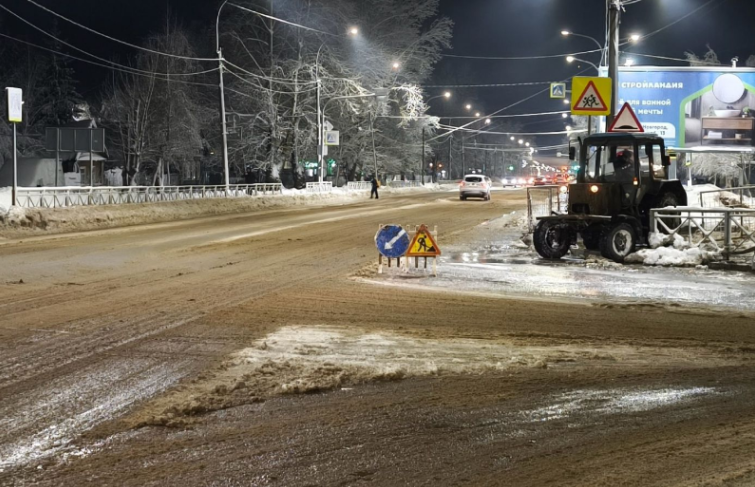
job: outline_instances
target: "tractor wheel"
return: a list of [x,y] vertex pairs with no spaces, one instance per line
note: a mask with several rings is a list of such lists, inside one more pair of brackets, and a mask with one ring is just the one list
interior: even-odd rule
[[637,236],[633,227],[626,223],[621,223],[617,225],[605,227],[600,239],[600,250],[603,257],[610,259],[618,263],[623,263],[624,259],[634,251],[637,244]]
[[538,254],[543,258],[551,260],[557,260],[566,255],[570,248],[572,237],[572,232],[569,225],[552,221],[545,220],[539,222],[535,229],[533,237],[533,244]]
[[594,224],[590,225],[581,232],[583,243],[586,249],[589,250],[595,251],[600,249],[600,241],[602,230],[602,225]]
[[[679,204],[679,198],[675,193],[669,192],[665,192],[659,199],[657,208],[677,207]],[[677,228],[681,225],[681,218],[664,218],[660,220],[670,229],[673,230]],[[668,232],[665,227],[661,227],[661,233],[667,234]],[[654,232],[654,229],[650,230]]]

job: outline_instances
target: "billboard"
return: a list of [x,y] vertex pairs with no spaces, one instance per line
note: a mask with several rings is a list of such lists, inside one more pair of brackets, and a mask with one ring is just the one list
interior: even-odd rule
[[704,146],[755,147],[755,69],[679,67],[626,67],[619,70],[619,104],[630,103],[647,132],[660,134],[666,140],[666,144],[671,147],[686,148]]

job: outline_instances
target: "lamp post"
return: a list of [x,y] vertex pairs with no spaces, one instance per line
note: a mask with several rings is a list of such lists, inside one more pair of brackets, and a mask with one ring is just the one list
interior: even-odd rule
[[595,43],[598,47],[598,48],[602,50],[603,49],[603,45],[593,37],[585,35],[572,32],[568,30],[563,30],[562,29],[561,34],[566,37],[572,36],[577,37],[588,39]]
[[219,69],[220,111],[221,109],[222,127],[223,155],[224,167],[224,180],[227,195],[229,188],[229,168],[228,151],[227,128],[224,89],[224,79],[223,75],[224,69],[222,53],[220,45],[220,40],[219,27],[220,17],[223,7],[229,2],[226,0],[219,8],[216,20],[216,51],[218,55]]
[[600,72],[600,71],[599,67],[595,64],[589,61],[575,57],[570,55],[566,57],[567,62],[572,63],[576,61],[588,64],[591,66],[596,69],[596,71]]

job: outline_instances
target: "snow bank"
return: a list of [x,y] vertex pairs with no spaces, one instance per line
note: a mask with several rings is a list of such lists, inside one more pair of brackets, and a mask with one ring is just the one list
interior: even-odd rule
[[[720,191],[720,188],[712,184],[702,184],[700,185],[694,185],[691,187],[685,185],[684,187],[688,198],[688,206],[693,207],[700,207],[701,203],[701,193],[709,191]],[[712,193],[704,195],[704,206],[709,207],[714,207],[721,206],[720,197],[720,193]]]
[[0,216],[6,214],[10,208],[12,203],[12,187],[4,187],[0,189]]
[[[362,191],[349,191],[344,188],[336,188],[330,193],[311,193],[304,190],[285,190],[279,195],[255,197],[202,199],[168,202],[48,209],[38,208],[28,209],[14,208],[9,211],[10,203],[0,214],[0,236],[11,237],[27,235],[34,232],[57,233],[81,231],[184,220],[206,217],[237,214],[262,210],[314,205],[332,205],[347,204],[368,198],[370,193]],[[431,185],[426,188],[408,188],[397,190],[384,190],[388,193],[432,192],[439,190]],[[0,188],[0,198],[4,194]]]
[[665,266],[694,267],[708,263],[712,261],[721,260],[720,252],[707,250],[699,248],[690,248],[689,243],[679,235],[669,236],[656,233],[650,233],[649,238],[650,249],[644,249],[632,254],[625,259],[625,263],[633,263],[654,266]]
[[682,250],[669,247],[660,247],[656,249],[651,249],[641,250],[629,256],[625,260],[626,263],[635,263],[653,266],[678,266],[683,267],[690,266],[694,267],[702,264],[706,261],[706,252],[698,248],[694,248]]

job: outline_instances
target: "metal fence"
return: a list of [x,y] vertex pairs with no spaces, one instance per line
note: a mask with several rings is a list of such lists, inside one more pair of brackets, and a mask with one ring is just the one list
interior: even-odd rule
[[423,185],[422,181],[396,180],[398,181],[389,181],[388,186],[392,188],[409,188],[422,187]]
[[560,192],[561,186],[541,186],[537,187],[531,187],[527,188],[527,209],[529,230],[533,233],[538,217],[549,216],[555,213],[566,213],[568,204],[568,194]]
[[356,182],[348,182],[346,188],[350,191],[369,191],[372,187],[372,183],[369,181],[360,181]]
[[699,194],[699,203],[702,208],[717,208],[721,207],[744,208],[755,208],[755,186],[745,186],[732,188],[716,190],[704,191]]
[[330,193],[333,189],[333,182],[307,182],[306,185],[306,191],[309,193]]
[[175,201],[214,198],[234,198],[264,196],[282,194],[282,184],[250,184],[244,185],[216,186],[167,186],[151,187],[137,186],[115,187],[76,187],[54,188],[18,188],[18,206],[28,208],[61,208],[65,207],[144,203]]
[[686,239],[691,247],[707,247],[717,251],[721,251],[725,259],[729,259],[734,255],[749,253],[755,251],[755,209],[727,208],[708,209],[704,208],[679,207],[677,208],[653,209],[650,213],[650,222],[651,230],[659,234],[666,234],[672,237],[678,235]]

